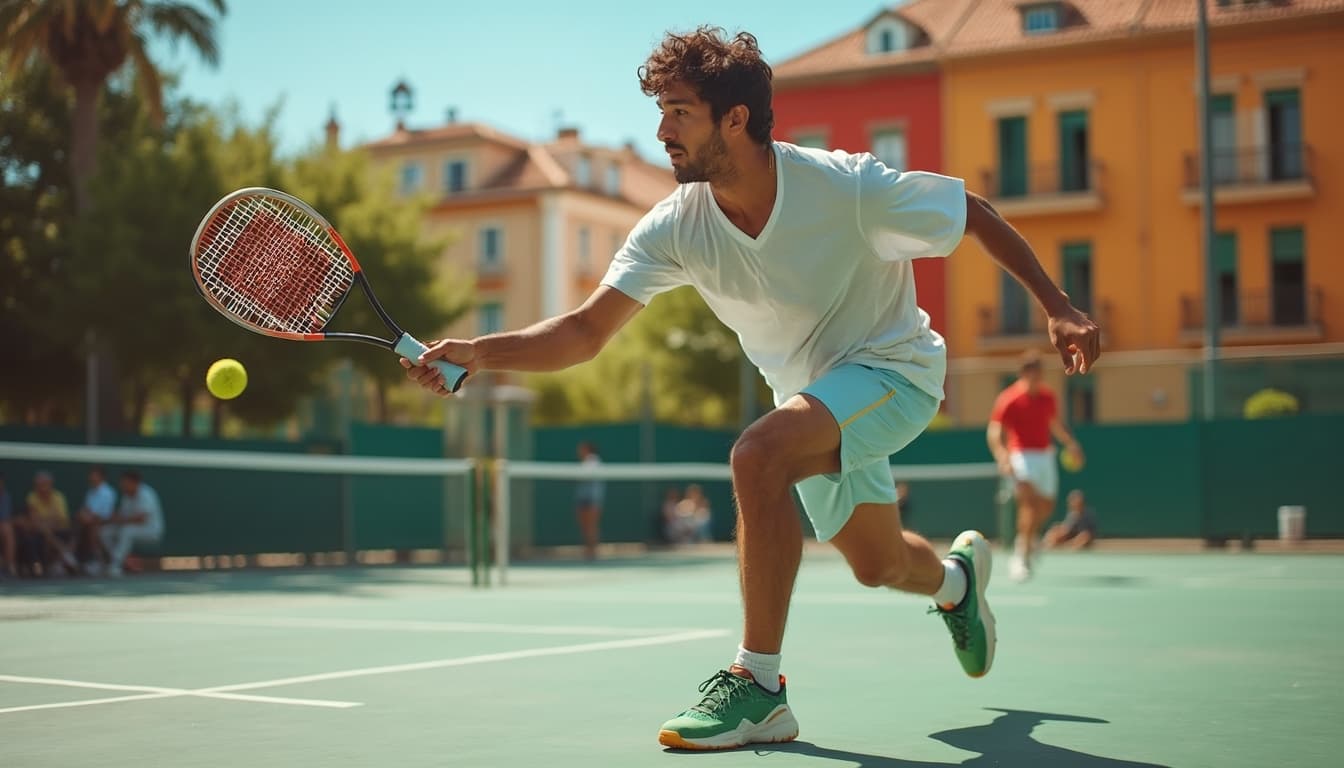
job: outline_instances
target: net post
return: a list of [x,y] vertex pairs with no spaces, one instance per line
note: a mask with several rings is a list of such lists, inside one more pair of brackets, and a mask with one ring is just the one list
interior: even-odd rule
[[509,563],[509,532],[511,521],[510,491],[506,458],[495,461],[493,478],[494,482],[495,515],[494,519],[495,533],[494,541],[496,574],[500,586],[506,586]]

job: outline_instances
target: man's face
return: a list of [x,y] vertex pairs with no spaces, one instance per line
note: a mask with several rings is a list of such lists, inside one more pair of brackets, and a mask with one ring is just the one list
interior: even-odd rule
[[88,477],[88,483],[91,488],[95,488],[102,484],[104,479],[102,473],[96,470],[90,470]]
[[1075,491],[1069,494],[1067,501],[1069,510],[1076,512],[1081,511],[1084,505],[1084,498],[1082,494]]
[[37,476],[34,482],[34,489],[39,496],[44,498],[50,496],[53,486],[51,478],[46,476]]
[[129,497],[134,497],[138,489],[139,482],[131,478],[122,478],[120,482],[120,486],[122,494]]
[[658,97],[658,104],[662,114],[657,136],[669,153],[676,180],[680,183],[712,181],[732,171],[727,146],[716,122],[712,119],[710,105],[700,99],[692,88],[675,82]]
[[1042,368],[1038,365],[1024,367],[1021,372],[1021,378],[1025,383],[1029,391],[1035,391],[1040,385],[1042,378]]

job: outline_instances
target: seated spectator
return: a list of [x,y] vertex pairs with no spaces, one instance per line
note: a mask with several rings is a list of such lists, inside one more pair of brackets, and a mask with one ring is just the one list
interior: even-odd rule
[[98,534],[100,526],[112,516],[116,502],[116,493],[106,481],[104,469],[100,466],[94,466],[89,469],[88,480],[89,489],[84,499],[83,505],[76,515],[77,531],[76,555],[82,566],[85,573],[96,575],[101,572],[105,561],[105,552]]
[[137,542],[156,542],[161,539],[164,528],[163,514],[157,493],[147,484],[143,482],[139,473],[133,470],[126,470],[120,478],[121,499],[116,512],[100,525],[99,535],[109,555],[108,576],[118,577],[122,575],[124,562]]
[[13,523],[13,511],[12,500],[4,481],[4,476],[0,473],[0,558],[3,558],[3,570],[0,570],[0,577],[7,576],[12,577],[17,575],[17,562],[15,533]]
[[35,574],[39,569],[43,575],[59,575],[77,570],[77,563],[69,547],[73,537],[65,496],[54,487],[52,475],[44,470],[35,474],[33,490],[27,495],[25,512],[15,519],[20,562]]
[[668,537],[672,544],[682,544],[708,541],[711,516],[708,500],[698,484],[687,485],[685,496],[675,507],[672,519],[669,524]]
[[1047,547],[1054,548],[1066,545],[1075,549],[1087,548],[1094,542],[1096,534],[1096,525],[1095,518],[1090,508],[1086,506],[1086,501],[1082,490],[1072,490],[1067,497],[1067,513],[1065,519],[1048,530],[1044,538]]

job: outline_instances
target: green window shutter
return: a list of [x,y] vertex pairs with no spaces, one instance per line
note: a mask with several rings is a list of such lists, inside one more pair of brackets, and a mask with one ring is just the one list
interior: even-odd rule
[[1271,262],[1277,264],[1303,263],[1305,249],[1303,231],[1300,227],[1272,229],[1270,235]]
[[1003,197],[1021,196],[1027,193],[1026,116],[1015,116],[1002,118],[998,122],[999,144],[999,195]]
[[1230,274],[1235,275],[1237,271],[1237,238],[1235,232],[1224,232],[1215,234],[1213,245],[1213,252],[1215,272],[1219,274]]
[[1092,283],[1092,251],[1090,242],[1064,244],[1062,251],[1062,259],[1064,291],[1069,295],[1071,303],[1076,307],[1087,312],[1093,311]]
[[1089,188],[1087,175],[1088,167],[1088,114],[1085,110],[1059,112],[1060,164],[1059,169],[1060,191],[1082,191]]

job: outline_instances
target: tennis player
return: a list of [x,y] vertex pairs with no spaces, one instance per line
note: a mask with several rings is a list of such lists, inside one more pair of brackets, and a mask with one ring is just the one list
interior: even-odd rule
[[1059,418],[1058,400],[1054,393],[1042,380],[1042,362],[1037,354],[1028,351],[1021,360],[1018,379],[999,394],[993,406],[986,432],[987,443],[1000,471],[1013,485],[1017,508],[1017,522],[1013,556],[1009,565],[1009,577],[1015,581],[1024,581],[1031,578],[1043,525],[1053,516],[1059,485],[1054,438],[1081,461],[1083,454],[1077,440]]
[[796,738],[799,726],[788,706],[779,660],[791,594],[801,555],[802,531],[789,491],[795,486],[819,539],[833,542],[860,583],[930,596],[952,636],[956,656],[965,673],[977,678],[990,670],[995,648],[994,621],[984,595],[991,568],[989,547],[979,532],[965,531],[941,560],[927,540],[902,528],[888,459],[925,430],[942,401],[946,349],[917,303],[911,260],[947,256],[968,232],[1029,289],[1049,315],[1049,333],[1069,373],[1088,370],[1098,354],[1098,329],[1048,278],[1027,243],[979,196],[967,192],[960,179],[888,168],[869,154],[830,153],[772,141],[771,72],[752,36],[703,27],[687,34],[668,34],[639,71],[641,88],[662,111],[658,131],[680,186],[640,221],[615,257],[602,283],[579,308],[522,330],[436,343],[417,361],[402,360],[413,381],[446,395],[443,378],[423,362],[442,358],[474,372],[485,370],[552,371],[590,360],[633,315],[658,294],[686,284],[694,286],[719,318],[732,328],[774,392],[776,408],[744,430],[729,459],[738,506],[737,540],[744,618],[743,638],[732,663],[702,683],[700,702],[661,726],[659,742],[670,747],[716,749]]

